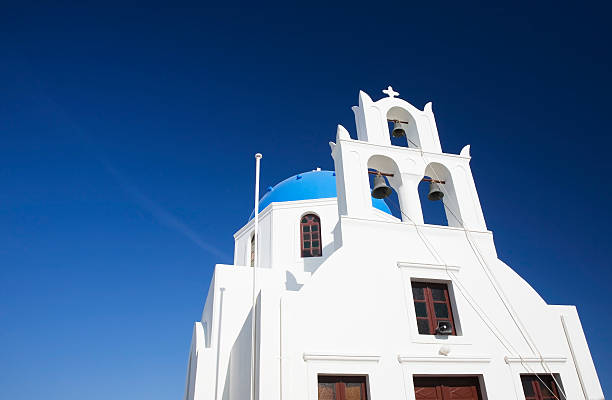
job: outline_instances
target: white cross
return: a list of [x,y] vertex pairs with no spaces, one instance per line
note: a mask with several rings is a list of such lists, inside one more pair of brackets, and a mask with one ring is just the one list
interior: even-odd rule
[[393,98],[400,95],[399,94],[399,93],[393,90],[394,89],[390,86],[387,86],[389,87],[385,90],[382,90],[383,93],[388,95],[389,97]]

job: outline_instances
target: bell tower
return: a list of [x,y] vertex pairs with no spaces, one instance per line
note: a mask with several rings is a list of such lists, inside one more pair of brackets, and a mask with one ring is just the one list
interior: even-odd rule
[[[384,218],[374,211],[371,202],[369,179],[368,175],[374,171],[381,172],[398,196],[402,222],[422,225],[424,221],[418,190],[419,183],[424,180],[430,182],[433,190],[430,199],[443,201],[449,226],[481,231],[487,229],[470,167],[469,145],[465,146],[460,154],[446,154],[442,150],[431,102],[427,103],[422,111],[399,97],[399,93],[390,86],[382,92],[387,96],[375,102],[362,90],[359,94],[359,105],[352,108],[356,119],[357,140],[352,139],[348,131],[339,124],[335,143],[330,143],[337,176],[338,206],[340,216],[370,219]],[[390,135],[406,137],[406,146],[400,146],[392,144]]]

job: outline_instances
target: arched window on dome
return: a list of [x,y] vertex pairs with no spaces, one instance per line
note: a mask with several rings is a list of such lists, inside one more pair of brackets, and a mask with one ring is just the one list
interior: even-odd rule
[[318,257],[322,255],[321,239],[320,218],[314,214],[307,214],[302,216],[300,222],[301,244],[301,257]]

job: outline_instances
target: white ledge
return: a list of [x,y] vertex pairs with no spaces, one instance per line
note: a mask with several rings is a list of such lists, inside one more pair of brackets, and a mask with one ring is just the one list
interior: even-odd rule
[[311,353],[304,353],[303,356],[304,361],[361,361],[378,362],[381,356],[373,355],[344,354]]
[[504,359],[507,364],[514,363],[563,363],[567,361],[566,357],[559,356],[537,357],[512,357],[506,356]]
[[398,356],[398,361],[401,363],[409,363],[432,362],[434,363],[439,362],[474,363],[487,363],[491,361],[491,357],[479,356],[402,356]]
[[445,226],[446,225],[421,224],[417,224],[410,222],[403,221],[394,217],[395,220],[384,220],[374,219],[362,216],[354,216],[342,215],[339,217],[343,220],[356,221],[363,221],[379,223],[395,224],[401,226],[412,228],[433,229],[437,229],[453,231],[464,233],[466,230],[470,233],[479,234],[484,234],[492,236],[492,232],[488,230],[467,229],[465,228]]
[[397,262],[397,268],[415,268],[420,269],[441,270],[445,271],[446,270],[454,272],[458,272],[461,267],[452,265],[434,264],[423,263],[403,262]]
[[373,147],[380,147],[390,149],[396,149],[402,151],[406,151],[421,155],[429,155],[436,156],[437,159],[440,156],[445,156],[459,158],[469,160],[472,158],[464,154],[455,154],[440,152],[435,152],[425,151],[419,148],[412,148],[401,146],[371,143],[366,141],[362,141],[357,139],[350,139],[340,138],[342,139],[337,139],[336,143],[343,142],[351,142],[361,146],[365,145]]

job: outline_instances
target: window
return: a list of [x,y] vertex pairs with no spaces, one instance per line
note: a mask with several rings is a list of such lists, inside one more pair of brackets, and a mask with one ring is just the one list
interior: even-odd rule
[[537,375],[521,375],[521,379],[524,393],[526,400],[555,400],[565,398],[560,396],[559,389],[552,374],[539,374]]
[[307,214],[302,217],[300,222],[301,242],[301,257],[317,257],[322,255],[321,247],[320,218],[313,214]]
[[451,335],[456,335],[455,325],[453,318],[448,288],[446,284],[423,282],[412,282],[412,289],[418,329],[419,334],[434,335],[438,327],[438,323],[445,322],[450,325],[452,331]]
[[255,236],[254,233],[251,237],[250,246],[250,266],[253,267],[255,266]]
[[425,377],[414,377],[415,399],[418,400],[481,400],[482,398],[478,377],[446,377],[429,376]]
[[320,375],[318,378],[318,400],[367,400],[366,381],[366,376],[328,376]]

